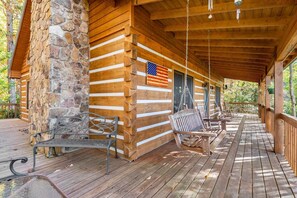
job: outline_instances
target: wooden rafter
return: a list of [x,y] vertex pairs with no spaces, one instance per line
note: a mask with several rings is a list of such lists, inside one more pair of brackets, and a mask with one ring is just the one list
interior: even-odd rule
[[284,61],[284,60],[297,46],[297,11],[292,18],[291,21],[291,22],[286,29],[285,33],[284,33],[281,41],[277,49],[277,60],[280,61]]
[[[277,27],[286,25],[290,20],[290,18],[288,17],[269,17],[267,18],[243,19],[239,22],[235,19],[236,20],[229,20],[215,21],[199,23],[192,23],[188,26],[190,31],[199,30],[203,30],[224,29],[244,28],[269,27]],[[164,30],[167,31],[174,31],[172,32],[185,31],[186,29],[186,24],[173,24],[175,25],[171,25],[165,26]]]
[[221,74],[225,77],[227,76],[225,75],[234,76],[239,76],[251,78],[258,78],[264,73],[262,73],[251,71],[242,72],[235,69],[235,70],[217,69],[216,70],[217,72],[218,70],[220,74]]
[[[269,62],[267,61],[259,61],[251,59],[241,59],[229,58],[229,59],[218,57],[212,57],[211,60],[221,61],[226,62],[241,63],[248,63],[260,65],[266,65],[264,66],[268,65]],[[200,59],[204,61],[207,61],[208,59],[208,57],[201,57]]]
[[[274,49],[268,48],[247,48],[229,47],[217,47],[215,48],[211,47],[211,52],[214,53],[219,53],[232,52],[232,54],[236,53],[249,54],[269,55],[275,54],[274,53]],[[208,52],[208,48],[206,47],[190,47],[191,50],[195,52]]]
[[[210,35],[211,40],[217,39],[224,40],[230,40],[230,39],[234,40],[243,39],[262,40],[266,39],[273,40],[277,40],[281,36],[282,32],[278,31],[264,32],[254,32],[248,31],[250,32],[211,32]],[[194,32],[189,32],[189,40],[204,40],[208,38],[208,33]],[[182,32],[178,32],[174,35],[176,39],[185,40],[186,36],[186,34]]]
[[136,5],[142,5],[146,4],[160,2],[164,0],[134,0],[134,5],[138,6]]
[[[278,0],[274,1],[268,0],[258,0],[260,1],[248,2],[244,2],[241,7],[241,10],[244,11],[254,10],[265,9],[281,7],[284,7],[297,4],[295,0]],[[177,9],[165,10],[151,13],[151,18],[152,20],[156,20],[174,18],[186,17],[186,15],[185,8],[181,8]],[[235,12],[236,8],[233,2],[228,2],[230,3],[223,3],[217,4],[215,5],[215,9],[212,10],[212,14],[215,14],[231,12]],[[190,16],[196,16],[207,15],[209,14],[208,7],[206,6],[197,6],[195,7],[191,7],[189,12]]]
[[[235,75],[231,76],[233,75],[226,75],[223,77],[236,80],[240,80],[252,82],[259,82],[259,78],[257,77],[255,77],[251,78],[245,75],[246,76],[241,76]],[[221,75],[223,75],[222,73]]]
[[211,63],[211,67],[222,66],[238,68],[252,68],[264,70],[266,69],[266,66],[262,65],[253,64],[247,63],[238,63],[228,62],[216,61],[212,61]]
[[[212,51],[211,56],[212,57],[218,57],[229,58],[233,58],[242,59],[240,58],[247,59],[264,60],[271,60],[271,56],[263,55],[259,55],[243,54],[239,54],[239,53],[235,55],[231,52],[223,53],[213,53]],[[195,55],[202,57],[207,57],[208,55],[208,53],[206,52],[202,52],[204,53],[198,52],[200,53],[195,53]]]
[[[232,73],[237,74],[235,73],[249,75],[257,74],[256,77],[259,77],[265,73],[266,72],[261,71],[263,72],[257,71],[245,71],[234,69],[230,69],[229,72],[231,73],[227,73],[223,71],[226,69],[219,70],[221,69],[216,69],[216,72],[220,73],[224,75],[232,75]],[[256,76],[251,77],[253,78]]]
[[[236,40],[213,40],[215,41],[211,41],[211,47],[232,47],[239,48],[243,47],[250,48],[273,48],[276,46],[276,42],[272,41],[260,41]],[[195,40],[197,41],[193,41],[189,42],[189,46],[208,46],[208,41],[204,40]]]
[[223,64],[213,64],[212,63],[211,68],[218,69],[218,70],[221,69],[231,70],[246,71],[258,71],[265,72],[265,67],[257,67],[259,68],[255,67],[251,68],[252,67],[243,67],[245,66],[237,67]]

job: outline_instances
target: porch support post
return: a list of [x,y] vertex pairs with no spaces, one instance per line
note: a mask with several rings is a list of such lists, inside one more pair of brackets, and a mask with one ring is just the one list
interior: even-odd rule
[[274,133],[274,149],[275,153],[283,154],[284,152],[284,123],[282,119],[280,119],[280,114],[283,113],[283,62],[278,62],[278,60],[275,64],[274,72],[275,76],[274,80],[275,84],[275,92],[274,111],[275,115],[274,116],[274,124],[275,128]]
[[265,83],[266,81],[265,94],[265,120],[266,130],[267,132],[271,132],[271,118],[269,110],[270,106],[270,96],[268,91],[268,87],[269,87],[271,81],[271,77],[270,76],[266,76]]
[[261,96],[261,82],[259,82],[258,85],[258,117],[261,118],[261,104],[260,100]]
[[264,107],[265,103],[265,84],[262,80],[260,84],[261,96],[260,100],[261,108],[261,122],[264,123],[265,123],[265,105]]

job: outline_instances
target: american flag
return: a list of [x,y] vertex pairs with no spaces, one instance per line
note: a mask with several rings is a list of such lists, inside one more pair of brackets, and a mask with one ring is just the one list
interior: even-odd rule
[[162,87],[168,87],[168,69],[165,67],[157,65],[151,62],[147,62],[147,85],[157,86]]

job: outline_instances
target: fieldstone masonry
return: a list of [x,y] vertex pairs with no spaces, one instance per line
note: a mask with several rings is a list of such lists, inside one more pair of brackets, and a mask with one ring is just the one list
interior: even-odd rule
[[[29,114],[31,122],[30,129],[30,134],[51,129],[58,124],[57,120],[62,116],[71,116],[83,112],[88,111],[89,77],[89,48],[88,25],[89,21],[87,0],[32,0],[31,32],[30,61],[31,68],[30,93],[30,107]],[[87,122],[82,124],[87,126]]]

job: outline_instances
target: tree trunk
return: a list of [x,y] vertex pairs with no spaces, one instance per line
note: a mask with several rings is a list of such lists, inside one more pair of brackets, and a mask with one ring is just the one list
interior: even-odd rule
[[[7,27],[7,52],[11,55],[10,58],[7,60],[7,64],[8,66],[11,59],[13,51],[14,46],[13,39],[13,14],[10,9],[7,9],[8,7],[6,9]],[[16,103],[16,84],[14,79],[9,79],[9,87],[10,99],[10,103]],[[8,4],[10,3],[8,2],[7,2]]]
[[291,100],[292,114],[295,118],[296,116],[296,108],[295,110],[296,102],[294,92],[293,77],[293,64],[290,64],[290,75],[289,79],[290,95]]

